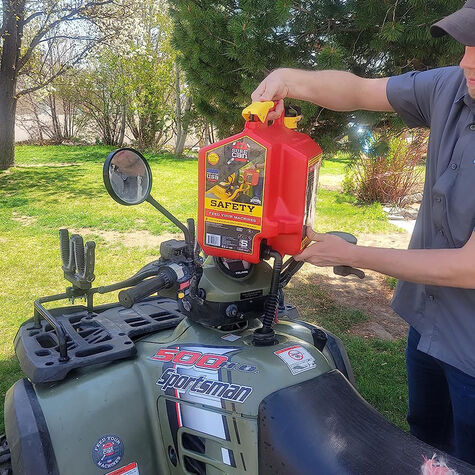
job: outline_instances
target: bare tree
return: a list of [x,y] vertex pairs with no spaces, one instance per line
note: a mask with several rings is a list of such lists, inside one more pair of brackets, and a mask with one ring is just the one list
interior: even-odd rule
[[[94,46],[118,34],[109,22],[109,18],[119,15],[126,4],[119,4],[117,0],[2,0],[2,22],[0,28],[0,151],[0,170],[14,166],[15,119],[17,102],[19,97],[42,88],[49,84],[73,66],[79,63],[91,50]],[[41,63],[42,58],[48,58],[47,50],[57,40],[69,40],[71,50],[64,57],[64,61],[53,70],[49,71]],[[18,91],[18,78],[23,75],[25,87]],[[42,72],[41,79],[32,80],[35,70]],[[34,68],[30,67],[36,63]]]

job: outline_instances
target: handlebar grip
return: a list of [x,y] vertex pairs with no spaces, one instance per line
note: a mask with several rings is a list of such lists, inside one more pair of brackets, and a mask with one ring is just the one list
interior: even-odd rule
[[[361,270],[350,266],[334,266],[333,269],[334,274],[341,276],[347,276],[353,274],[362,279],[365,277],[365,273]],[[333,231],[326,233],[328,234],[335,235],[343,239],[351,244],[357,244],[357,238],[353,235],[349,233],[338,231]]]
[[164,272],[160,272],[158,276],[143,281],[131,288],[121,291],[118,295],[120,304],[126,308],[131,308],[135,303],[148,296],[164,288],[170,287],[172,284],[172,279]]
[[334,235],[343,239],[349,243],[352,244],[357,244],[357,238],[353,235],[350,233],[338,231],[332,231],[325,233],[328,234]]

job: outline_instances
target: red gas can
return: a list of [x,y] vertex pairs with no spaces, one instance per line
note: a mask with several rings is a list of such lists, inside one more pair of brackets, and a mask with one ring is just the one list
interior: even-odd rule
[[241,259],[254,263],[259,262],[261,242],[265,240],[267,245],[281,254],[293,255],[299,253],[306,244],[305,236],[306,224],[313,224],[315,210],[316,190],[322,153],[321,148],[308,136],[293,130],[299,118],[282,116],[269,125],[267,119],[268,111],[275,106],[273,102],[257,102],[242,111],[246,121],[243,132],[201,149],[199,155],[198,241],[206,254],[235,259]]

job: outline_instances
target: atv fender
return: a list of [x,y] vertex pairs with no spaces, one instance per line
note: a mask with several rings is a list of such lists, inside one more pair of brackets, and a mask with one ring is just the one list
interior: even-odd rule
[[11,453],[11,463],[14,474],[29,475],[59,475],[57,464],[47,425],[32,384],[25,378],[16,382],[7,393],[5,401],[5,428],[8,442]]
[[314,346],[320,351],[328,350],[333,360],[335,366],[347,379],[355,387],[355,381],[354,376],[346,350],[340,338],[328,331],[304,321],[296,320],[297,323],[310,330],[313,338]]

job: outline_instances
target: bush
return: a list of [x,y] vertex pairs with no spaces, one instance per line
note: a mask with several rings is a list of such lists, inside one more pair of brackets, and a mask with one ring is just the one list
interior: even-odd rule
[[401,133],[388,138],[381,136],[373,137],[368,145],[368,154],[361,154],[346,174],[343,184],[343,190],[355,195],[360,202],[367,203],[377,202],[399,206],[407,195],[417,192],[422,180],[422,169],[417,167],[426,153],[428,133],[426,130],[418,130],[412,133],[405,130]]

